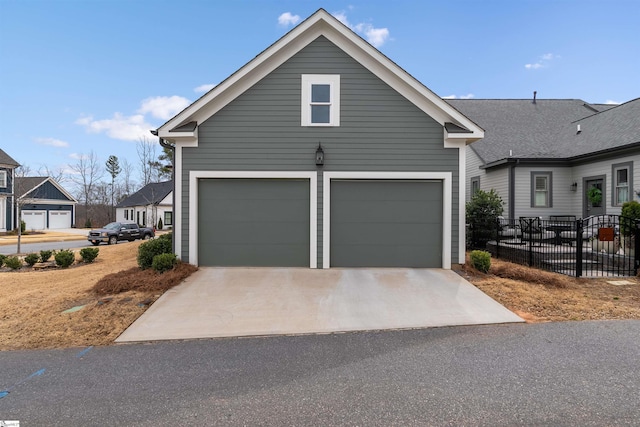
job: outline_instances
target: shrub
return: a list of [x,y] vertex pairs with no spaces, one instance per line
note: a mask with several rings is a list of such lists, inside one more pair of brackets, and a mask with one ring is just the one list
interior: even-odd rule
[[470,253],[470,257],[472,265],[475,268],[479,271],[486,273],[488,272],[491,265],[491,256],[489,252],[479,250],[475,250]]
[[57,265],[62,268],[66,268],[73,264],[75,260],[75,254],[70,250],[61,250],[57,252],[54,257]]
[[488,192],[478,190],[466,205],[466,222],[470,225],[472,233],[472,243],[472,247],[485,248],[487,241],[496,238],[497,219],[503,212],[503,202],[501,198],[493,188]]
[[8,257],[4,260],[4,264],[8,267],[13,270],[16,270],[21,268],[23,264],[21,260],[16,256],[10,256],[12,257]]
[[7,257],[6,255],[0,254],[0,266],[1,268],[5,261],[5,260]]
[[139,246],[137,259],[139,267],[143,269],[152,268],[153,264],[153,258],[157,255],[172,253],[172,240],[171,233],[169,233],[159,237],[159,238],[147,241],[143,243]]
[[152,268],[156,271],[160,273],[167,271],[172,269],[177,262],[177,256],[173,253],[164,253],[159,255],[154,256],[152,262]]
[[640,219],[640,203],[636,201],[629,201],[622,204],[621,216],[624,218],[621,218],[621,233],[625,236],[631,236],[635,227],[635,222]]
[[40,260],[40,256],[36,253],[29,253],[29,254],[25,256],[24,260],[28,265],[32,267]]
[[20,224],[21,233],[24,233],[26,230],[26,224],[24,220],[22,220],[21,219]]
[[53,254],[53,251],[49,250],[41,250],[40,253],[40,258],[41,262],[46,262],[50,259]]
[[92,224],[91,219],[87,218],[84,225],[85,228],[92,228]]
[[92,248],[88,247],[80,250],[80,254],[84,263],[92,263],[97,257],[99,252],[99,248]]
[[163,224],[162,219],[159,219],[157,227],[158,230],[162,230],[163,228]]

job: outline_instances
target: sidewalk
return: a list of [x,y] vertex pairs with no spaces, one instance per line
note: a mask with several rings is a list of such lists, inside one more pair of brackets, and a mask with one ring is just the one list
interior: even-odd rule
[[[57,242],[81,240],[85,240],[90,229],[62,229],[58,230],[44,230],[31,234],[21,235],[21,244],[49,242]],[[17,244],[18,235],[0,235],[0,246],[5,245],[13,245]]]

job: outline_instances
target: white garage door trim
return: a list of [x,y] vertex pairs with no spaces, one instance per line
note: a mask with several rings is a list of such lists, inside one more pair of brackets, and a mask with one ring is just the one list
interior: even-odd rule
[[[21,218],[26,224],[25,230],[44,230],[46,227],[46,210],[22,210],[21,213]],[[29,224],[25,218],[25,215],[29,216],[33,218],[39,217],[42,218],[42,226],[39,228],[34,227]],[[42,214],[39,216],[34,214]]]
[[[66,210],[57,210],[53,211],[48,211],[48,219],[49,229],[67,228],[71,228],[71,222],[72,224],[71,216],[72,211]],[[58,224],[53,224],[53,217],[55,216],[59,217],[57,219],[63,216],[65,217],[65,223],[60,227],[58,227]]]
[[197,252],[198,220],[198,179],[205,178],[234,178],[279,179],[309,179],[310,191],[310,231],[310,246],[309,250],[310,268],[317,268],[317,172],[301,171],[190,171],[189,182],[189,263],[197,265],[198,256]]
[[323,179],[323,268],[326,269],[330,268],[330,228],[331,220],[330,216],[331,184],[331,179],[384,179],[388,180],[399,179],[410,179],[443,180],[443,214],[442,257],[443,263],[442,268],[451,269],[451,214],[452,192],[452,172],[324,172]]

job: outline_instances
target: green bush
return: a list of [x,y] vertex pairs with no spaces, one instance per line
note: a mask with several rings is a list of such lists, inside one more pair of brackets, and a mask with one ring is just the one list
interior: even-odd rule
[[482,272],[486,274],[489,270],[491,265],[491,256],[489,252],[479,250],[475,250],[470,253],[470,257],[471,261],[473,267]]
[[163,224],[162,219],[159,219],[157,227],[158,230],[162,230],[163,228]]
[[75,260],[75,254],[70,250],[61,250],[56,253],[54,257],[55,259],[56,265],[62,268],[66,268],[73,264]]
[[90,228],[88,229],[92,228],[92,224],[91,219],[87,218],[84,225],[85,228]]
[[97,257],[99,252],[99,248],[92,248],[88,247],[80,250],[80,255],[84,263],[92,263]]
[[173,253],[162,253],[164,254],[157,255],[153,257],[152,268],[156,271],[160,273],[170,270],[174,267],[177,262],[177,256]]
[[5,260],[7,257],[6,255],[0,254],[0,268],[1,268],[5,261]]
[[632,232],[635,228],[635,222],[640,220],[640,203],[636,201],[629,201],[622,204],[621,216],[623,217],[620,222],[622,235],[627,236],[631,236]]
[[29,253],[29,254],[25,256],[24,260],[28,265],[32,267],[40,260],[40,256],[36,253]]
[[26,230],[26,224],[24,220],[21,220],[20,223],[21,233],[24,233]]
[[488,192],[478,190],[466,205],[466,221],[469,225],[472,233],[471,246],[478,248],[484,248],[488,241],[496,238],[497,220],[499,216],[503,214],[503,201],[496,191],[492,189]]
[[143,269],[153,268],[153,258],[158,255],[165,254],[169,254],[173,252],[172,247],[172,238],[171,233],[169,233],[159,237],[159,238],[146,241],[139,246],[137,259],[139,267]]
[[50,259],[54,252],[50,250],[41,250],[40,253],[40,258],[41,262],[46,262]]
[[23,265],[22,260],[21,260],[16,256],[10,256],[12,257],[8,257],[4,260],[4,264],[11,269],[14,270],[20,269]]

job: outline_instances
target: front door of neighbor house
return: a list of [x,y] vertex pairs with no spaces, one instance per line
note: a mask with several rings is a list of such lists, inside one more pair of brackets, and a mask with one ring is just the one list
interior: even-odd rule
[[604,177],[599,177],[597,178],[589,178],[585,179],[583,189],[584,187],[583,202],[584,210],[583,217],[586,217],[594,215],[603,215],[606,213],[605,204],[605,192]]

